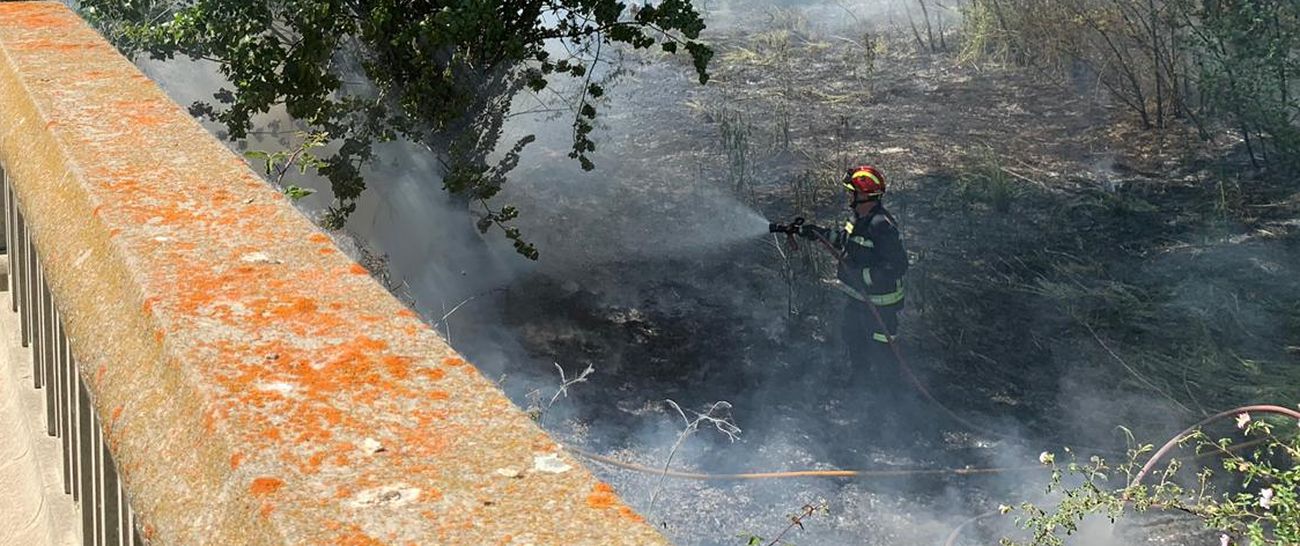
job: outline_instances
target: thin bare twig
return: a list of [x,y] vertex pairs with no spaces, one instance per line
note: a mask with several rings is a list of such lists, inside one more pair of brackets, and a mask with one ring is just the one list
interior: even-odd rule
[[455,306],[449,311],[444,314],[435,324],[442,323],[444,330],[444,336],[448,344],[451,344],[452,340],[451,339],[450,328],[448,320],[451,316],[453,314],[463,306],[477,297],[476,295],[467,298]]
[[572,379],[567,379],[563,368],[557,363],[553,363],[559,372],[561,380],[561,385],[549,402],[546,409],[549,409],[561,396],[568,397],[567,388],[572,385],[579,383],[586,382],[588,376],[595,371],[593,366],[589,364],[580,374]]
[[540,422],[550,409],[558,400],[562,396],[567,398],[569,387],[576,384],[586,382],[589,375],[595,371],[594,366],[589,364],[585,369],[573,378],[568,378],[563,368],[557,363],[553,363],[558,371],[561,382],[559,387],[547,403],[543,405],[541,401],[542,396],[541,389],[535,389],[526,394],[529,405],[525,412],[534,420]]
[[805,504],[801,509],[801,513],[790,515],[790,523],[773,539],[766,546],[775,546],[780,543],[783,537],[794,528],[798,527],[801,531],[804,530],[803,520],[811,517],[819,511],[824,512],[828,511],[828,504],[824,499],[815,504]]
[[683,418],[685,426],[673,445],[666,459],[658,481],[652,493],[646,512],[651,512],[669,471],[672,460],[678,450],[687,438],[698,430],[699,426],[702,422],[713,424],[716,429],[728,437],[733,443],[742,430],[732,422],[730,416],[718,416],[731,409],[732,405],[725,401],[717,401],[704,413],[692,412],[696,416],[693,420],[687,417],[685,411],[674,401],[670,399],[665,401]]

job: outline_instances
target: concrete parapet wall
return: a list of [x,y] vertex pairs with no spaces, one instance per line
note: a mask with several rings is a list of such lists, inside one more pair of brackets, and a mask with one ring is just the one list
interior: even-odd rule
[[80,366],[143,533],[154,544],[658,544],[666,541],[568,455],[438,336],[337,249],[330,240],[61,3],[0,1],[0,151]]

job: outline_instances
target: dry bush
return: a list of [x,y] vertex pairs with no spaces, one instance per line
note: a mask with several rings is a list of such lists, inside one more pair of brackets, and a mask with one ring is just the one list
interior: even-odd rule
[[1111,97],[1133,114],[1142,128],[1157,129],[1175,123],[1194,125],[1205,138],[1225,128],[1239,133],[1250,159],[1258,165],[1270,164],[1296,168],[1294,157],[1300,149],[1300,128],[1295,124],[1300,111],[1293,74],[1300,68],[1300,4],[1279,0],[1232,2],[1217,0],[972,0],[964,11],[962,60],[973,62],[986,59],[1040,67],[1078,84],[1104,87]]

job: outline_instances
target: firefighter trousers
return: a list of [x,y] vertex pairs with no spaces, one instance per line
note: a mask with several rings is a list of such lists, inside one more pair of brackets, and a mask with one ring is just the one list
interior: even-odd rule
[[898,316],[903,304],[876,307],[882,320],[877,320],[870,307],[862,301],[850,298],[844,308],[842,337],[847,347],[851,369],[848,384],[856,391],[876,401],[888,403],[896,400],[901,390],[906,388],[895,353],[889,344],[898,331]]

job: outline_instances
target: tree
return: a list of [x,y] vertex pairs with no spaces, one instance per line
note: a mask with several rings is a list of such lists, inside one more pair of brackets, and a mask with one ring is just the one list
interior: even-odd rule
[[[211,102],[195,103],[190,112],[224,124],[231,141],[246,138],[256,115],[280,106],[309,132],[329,134],[338,148],[316,168],[330,183],[335,198],[325,218],[326,227],[341,228],[365,186],[361,168],[374,157],[374,144],[404,138],[428,148],[442,163],[444,188],[467,204],[481,205],[480,232],[499,226],[521,254],[535,259],[538,253],[509,222],[519,214],[515,207],[492,208],[488,201],[498,193],[532,135],[513,143],[499,161],[489,162],[489,154],[497,149],[513,97],[522,90],[543,91],[551,74],[568,75],[582,83],[573,102],[573,147],[569,155],[590,171],[595,143],[589,138],[603,89],[590,78],[604,46],[659,47],[671,54],[684,48],[704,84],[712,51],[697,40],[705,25],[689,0],[666,0],[631,7],[616,0],[188,0],[81,0],[80,10],[128,55],[146,53],[159,60],[181,55],[215,62],[232,88],[217,90]],[[564,43],[571,54],[554,59],[545,46],[554,41]]]

